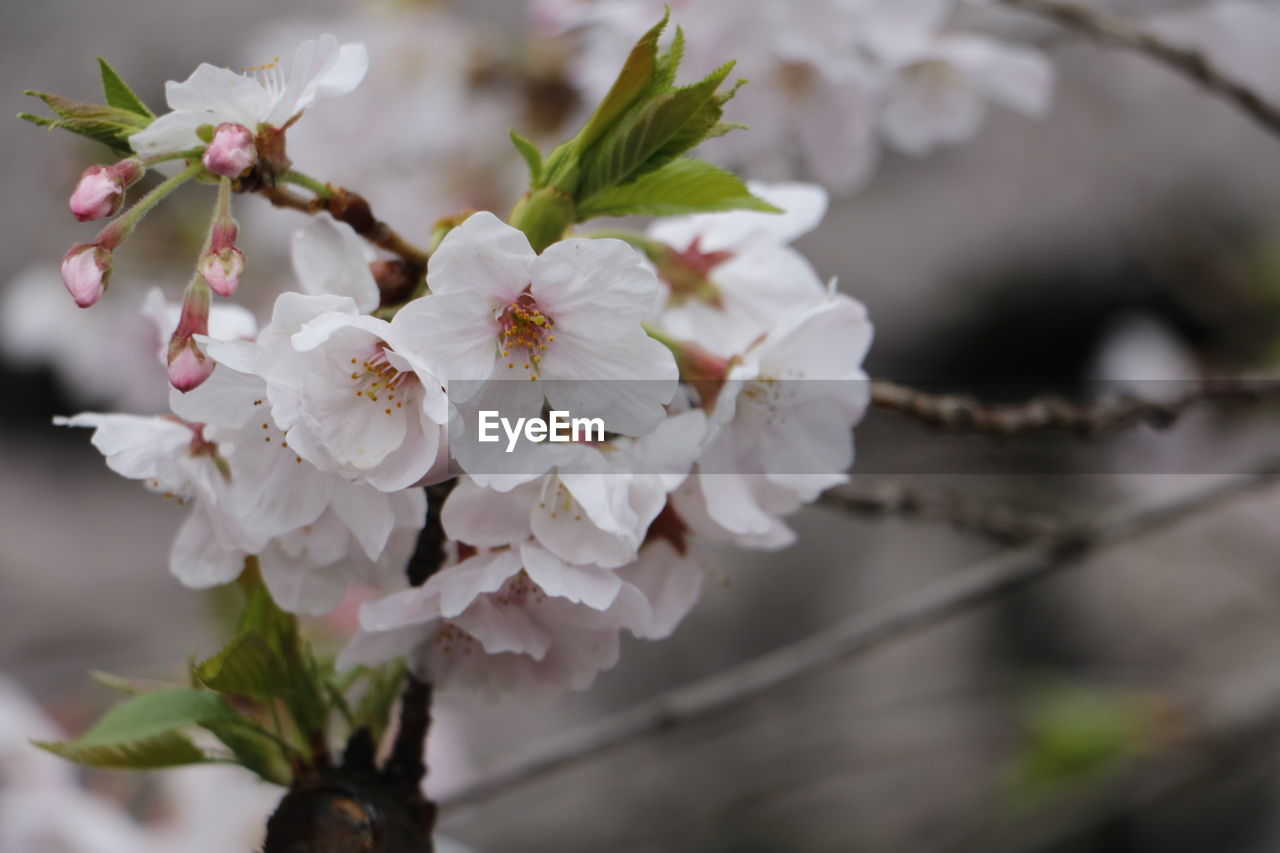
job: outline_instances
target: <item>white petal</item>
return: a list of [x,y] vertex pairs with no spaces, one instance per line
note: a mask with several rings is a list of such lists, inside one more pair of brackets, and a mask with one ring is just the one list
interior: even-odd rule
[[312,295],[329,294],[352,297],[360,313],[370,313],[378,307],[380,300],[379,290],[369,267],[372,255],[366,244],[349,225],[334,220],[325,213],[294,233],[291,245],[291,256],[294,272],[304,292]]
[[525,569],[530,577],[548,596],[565,599],[601,611],[607,609],[617,598],[622,585],[621,581],[614,571],[593,566],[571,565],[542,548],[526,542],[520,549],[520,555]]
[[473,215],[449,232],[429,260],[428,283],[433,294],[447,294],[471,291],[482,294],[498,304],[505,304],[515,299],[530,282],[531,269],[537,257],[523,232],[504,223],[491,213],[482,211]]
[[489,300],[480,293],[462,293],[433,294],[417,299],[400,309],[392,322],[397,351],[411,362],[414,366],[434,375],[441,381],[484,380],[493,374],[498,357],[498,329]]
[[620,240],[575,238],[553,243],[537,259],[532,268],[532,294],[543,311],[554,319],[557,337],[570,326],[578,325],[581,330],[589,329],[603,337],[632,327],[649,316],[655,304],[658,286],[656,275],[637,250]]
[[180,528],[170,551],[170,572],[186,586],[194,588],[204,588],[231,582],[241,573],[246,553],[224,542],[216,532],[204,507],[198,505],[191,512]]
[[496,592],[510,578],[517,574],[522,567],[520,551],[512,549],[476,555],[454,566],[444,569],[428,582],[431,587],[440,591],[440,614],[446,618],[455,617],[467,609],[479,595]]
[[504,493],[479,486],[470,477],[461,477],[449,495],[441,511],[441,520],[445,531],[450,538],[475,546],[490,547],[521,542],[530,535],[530,512],[538,495],[539,485],[531,484]]

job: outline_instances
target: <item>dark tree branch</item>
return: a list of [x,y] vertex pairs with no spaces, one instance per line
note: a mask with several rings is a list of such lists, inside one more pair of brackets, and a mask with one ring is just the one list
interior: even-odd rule
[[962,531],[975,533],[1002,544],[1019,544],[1046,538],[1062,532],[1068,524],[1064,519],[1024,511],[1002,503],[980,499],[963,493],[887,480],[883,480],[870,485],[853,484],[828,491],[818,499],[818,504],[851,514],[876,518],[891,516],[947,524]]
[[1154,34],[1132,28],[1127,23],[1079,5],[1059,0],[1000,0],[1007,6],[1023,10],[1053,21],[1067,28],[1103,42],[1139,53],[1157,61],[1234,105],[1271,133],[1280,135],[1280,109],[1249,87],[1226,74],[1201,52],[1170,43]]
[[896,413],[938,429],[960,433],[974,432],[1006,437],[1035,432],[1057,430],[1087,435],[1140,424],[1166,428],[1187,410],[1201,403],[1248,403],[1280,398],[1280,380],[1231,378],[1203,380],[1189,383],[1181,393],[1167,400],[1146,400],[1130,394],[1089,403],[1075,403],[1058,396],[1046,395],[1013,405],[990,405],[966,395],[931,393],[890,381],[876,380],[871,382],[871,405],[875,408]]
[[1171,527],[1184,520],[1216,509],[1246,493],[1280,482],[1280,465],[1267,465],[1250,474],[1152,508],[1130,509],[1093,525],[1062,533],[1042,542],[1013,549],[959,571],[938,582],[867,614],[854,616],[818,634],[692,684],[671,691],[549,742],[546,747],[473,784],[444,802],[448,808],[484,803],[578,762],[639,739],[655,735],[732,708],[828,666],[861,656],[894,642],[918,634],[1030,584],[1080,565],[1085,558]]

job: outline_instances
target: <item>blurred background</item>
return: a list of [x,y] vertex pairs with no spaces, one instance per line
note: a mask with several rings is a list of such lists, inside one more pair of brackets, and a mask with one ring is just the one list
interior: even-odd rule
[[[498,795],[443,810],[441,831],[478,851],[1133,851],[1238,853],[1280,850],[1280,490],[1260,490],[1168,531],[1109,550],[1060,576],[685,727],[640,738]],[[963,24],[1042,49],[1057,69],[1051,107],[1040,119],[993,107],[972,139],[919,157],[882,150],[873,174],[834,193],[826,221],[796,244],[821,274],[866,303],[876,327],[870,375],[1007,399],[1031,389],[1086,396],[1145,381],[1268,370],[1280,354],[1280,138],[1169,70],[1022,16],[965,9]],[[57,277],[62,253],[95,230],[72,219],[65,202],[81,171],[102,156],[89,142],[12,120],[3,125],[0,182],[8,202],[0,216],[0,766],[0,800],[34,769],[25,738],[82,729],[112,698],[87,672],[180,680],[185,657],[217,650],[220,625],[211,595],[183,589],[164,569],[180,510],[107,471],[83,433],[53,429],[50,417],[88,409],[153,412],[165,404],[158,335],[137,312],[150,286],[177,300],[203,235],[208,194],[179,194],[138,230],[100,306],[77,312]],[[7,115],[36,108],[28,87],[90,100],[97,95],[96,55],[105,56],[154,109],[163,106],[163,80],[184,79],[200,60],[235,68],[269,61],[323,31],[370,45],[371,74],[352,96],[319,104],[289,137],[299,169],[364,193],[382,218],[424,243],[436,218],[474,207],[505,212],[523,189],[524,168],[505,137],[511,126],[547,146],[572,134],[600,84],[577,73],[581,34],[550,25],[569,3],[468,2],[9,0],[0,11],[0,100]],[[800,544],[776,555],[716,550],[703,600],[668,642],[625,642],[621,662],[591,689],[544,706],[446,699],[430,752],[432,791],[446,798],[554,737],[908,595],[1010,545],[938,518],[871,517],[815,505],[794,519]],[[1187,493],[1276,459],[1275,407],[1198,407],[1164,432],[1143,426],[1102,437],[953,438],[877,413],[860,427],[853,491],[905,490],[1055,528]],[[164,775],[83,774],[85,837],[22,853],[103,850],[138,824],[164,828],[172,850],[248,850],[278,794],[222,768]],[[1207,54],[1280,104],[1280,4],[1258,1],[1165,3],[1129,1],[1110,8]],[[305,218],[247,197],[236,201],[249,268],[239,293],[260,314],[289,279],[288,236]],[[207,800],[217,787],[229,813],[212,820]],[[0,809],[0,833],[21,812],[12,799]],[[811,175],[803,161],[785,164],[792,178]],[[333,620],[314,629],[337,638],[344,626]]]

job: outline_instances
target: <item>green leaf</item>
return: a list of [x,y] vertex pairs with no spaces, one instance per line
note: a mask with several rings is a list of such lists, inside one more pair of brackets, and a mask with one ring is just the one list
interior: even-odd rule
[[22,112],[18,117],[38,125],[53,128],[62,128],[102,143],[118,154],[125,155],[133,153],[127,141],[130,136],[149,125],[151,119],[136,113],[110,106],[87,104],[75,101],[54,94],[27,90],[25,94],[39,98],[57,115],[56,119]]
[[118,744],[103,744],[86,746],[77,741],[55,742],[33,742],[35,746],[74,762],[90,766],[116,768],[151,769],[203,763],[209,758],[186,736],[176,732],[171,732],[146,739]]
[[512,129],[509,131],[511,140],[516,148],[525,160],[530,172],[530,182],[533,187],[540,187],[543,169],[543,165],[541,152],[535,144]]
[[89,731],[74,742],[80,747],[115,746],[149,739],[181,729],[219,720],[239,720],[239,715],[223,697],[205,690],[176,687],[138,695],[113,708]]
[[281,656],[258,634],[246,633],[236,637],[218,654],[195,667],[195,674],[201,682],[212,689],[222,693],[242,695],[264,700],[284,695],[289,683],[289,674]]
[[668,21],[670,12],[666,9],[660,22],[644,35],[633,48],[614,83],[600,105],[576,138],[577,149],[582,151],[588,148],[611,127],[614,123],[652,84],[658,62],[657,42]]
[[106,101],[109,106],[128,111],[150,119],[154,119],[154,115],[114,69],[102,57],[98,57],[100,68],[102,84]]
[[204,724],[205,728],[216,736],[234,755],[240,764],[267,782],[284,786],[290,785],[293,780],[289,764],[283,755],[280,745],[250,724],[217,721]]
[[607,190],[592,197],[578,210],[578,221],[600,216],[617,216],[636,215],[665,216],[734,210],[749,210],[778,213],[778,208],[751,194],[741,179],[732,173],[704,161],[691,158],[679,158],[631,183]]
[[582,154],[581,176],[576,189],[577,198],[582,202],[594,194],[657,169],[698,143],[719,119],[721,102],[716,96],[716,90],[734,66],[732,62],[717,69],[699,82],[665,92],[647,99],[642,108],[632,111],[605,134],[594,147]]
[[137,695],[144,692],[144,688],[128,680],[112,674],[96,670],[89,673],[91,679],[103,686],[114,691],[130,695]]
[[71,741],[37,743],[41,748],[76,762],[96,766],[145,768],[162,767],[203,762],[208,757],[179,730],[209,723],[226,722],[242,719],[226,701],[215,693],[191,688],[168,688],[159,691],[137,695],[112,709],[84,735]]

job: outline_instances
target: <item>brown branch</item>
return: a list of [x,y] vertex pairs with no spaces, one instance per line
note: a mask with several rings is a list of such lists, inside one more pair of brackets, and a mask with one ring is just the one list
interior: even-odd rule
[[1002,544],[1020,544],[1049,537],[1063,532],[1066,527],[1065,520],[1040,514],[1029,513],[1002,503],[980,499],[968,494],[942,489],[917,486],[892,480],[883,480],[868,486],[849,485],[831,490],[819,497],[817,504],[852,514],[877,518],[891,516],[947,524],[959,530],[978,534]]
[[1178,395],[1167,400],[1148,400],[1129,394],[1089,403],[1075,403],[1054,395],[1036,397],[1022,403],[1007,405],[986,404],[969,395],[935,394],[890,381],[876,380],[871,382],[871,404],[874,408],[894,412],[932,427],[952,432],[975,432],[1003,436],[1011,436],[1040,431],[1061,430],[1087,435],[1144,423],[1156,427],[1168,427],[1187,410],[1201,403],[1256,402],[1266,398],[1280,399],[1280,379],[1216,379],[1192,383]]
[[398,256],[409,268],[411,275],[419,278],[426,271],[429,254],[404,238],[389,225],[375,217],[368,202],[358,194],[340,187],[330,186],[330,195],[317,195],[308,199],[285,187],[263,183],[252,189],[277,207],[296,210],[311,215],[325,210],[336,219],[349,225],[363,238],[375,246]]
[[1005,5],[1035,14],[1105,43],[1128,49],[1156,60],[1234,105],[1270,132],[1280,135],[1280,109],[1249,87],[1226,74],[1201,52],[1166,42],[1157,35],[1132,28],[1124,22],[1079,5],[1058,0],[1001,0]]
[[1210,511],[1246,493],[1280,481],[1280,465],[1271,465],[1198,493],[1149,508],[1129,510],[1089,527],[1057,535],[1043,542],[1014,549],[975,564],[887,606],[850,618],[813,636],[697,682],[666,693],[548,743],[545,748],[493,774],[449,798],[444,805],[454,808],[482,803],[610,749],[722,712],[826,667],[872,652],[893,642],[918,634],[1025,586],[1081,564],[1084,558],[1170,527],[1193,516]]

